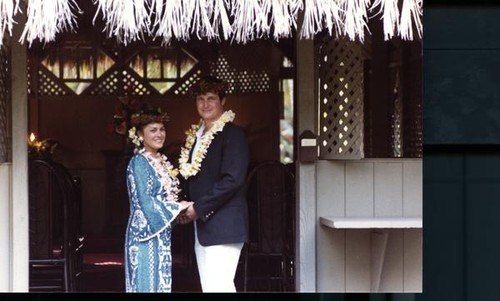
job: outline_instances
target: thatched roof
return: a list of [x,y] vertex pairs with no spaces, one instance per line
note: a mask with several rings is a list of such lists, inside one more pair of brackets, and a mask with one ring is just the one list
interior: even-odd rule
[[[336,37],[345,36],[352,40],[364,40],[365,34],[369,34],[368,23],[369,18],[383,18],[385,40],[398,36],[404,40],[411,40],[422,37],[422,0],[86,0],[96,6],[94,20],[101,19],[105,25],[104,29],[109,37],[115,37],[124,44],[150,37],[159,39],[165,44],[169,44],[173,39],[186,41],[194,37],[217,41],[225,40],[243,43],[261,38],[271,38],[276,40],[289,37],[296,33],[302,38],[311,38],[319,32],[326,32]],[[85,13],[79,6],[77,0],[22,0],[0,0],[0,44],[5,34],[12,34],[12,28],[17,15],[25,14],[26,23],[19,42],[30,44],[37,39],[43,43],[54,41],[58,33],[75,30],[78,25],[75,16]],[[21,9],[20,4],[24,4],[27,8]]]

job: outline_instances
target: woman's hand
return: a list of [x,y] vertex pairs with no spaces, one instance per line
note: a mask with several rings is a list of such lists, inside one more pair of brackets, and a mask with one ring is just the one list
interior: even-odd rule
[[194,203],[189,201],[183,200],[179,202],[182,209],[183,210],[184,210],[193,204]]
[[186,224],[196,219],[194,215],[193,217],[194,209],[192,205],[195,203],[193,202],[183,200],[179,202],[181,206],[182,209],[180,213],[177,218],[178,222],[181,224]]
[[176,219],[177,219],[178,223],[182,224],[186,224],[192,221],[186,216],[186,212],[189,207],[191,207],[194,202],[186,201],[187,200],[183,200],[179,202],[181,208],[181,212],[179,214]]

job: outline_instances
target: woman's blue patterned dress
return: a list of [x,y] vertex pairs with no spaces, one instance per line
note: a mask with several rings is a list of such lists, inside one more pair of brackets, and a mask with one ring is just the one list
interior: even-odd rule
[[126,292],[170,292],[172,281],[171,234],[172,227],[171,223],[181,210],[180,205],[174,201],[167,201],[167,192],[161,183],[161,175],[156,171],[144,154],[136,154],[130,160],[127,170],[127,185],[130,202],[130,215],[126,231],[125,244],[125,268]]

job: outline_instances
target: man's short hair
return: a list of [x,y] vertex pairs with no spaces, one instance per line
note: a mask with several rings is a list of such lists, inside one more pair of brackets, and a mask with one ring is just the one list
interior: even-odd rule
[[191,87],[191,93],[195,98],[199,95],[204,94],[210,92],[214,93],[218,95],[221,100],[226,96],[228,85],[225,81],[219,79],[213,76],[207,76],[200,78],[200,80]]

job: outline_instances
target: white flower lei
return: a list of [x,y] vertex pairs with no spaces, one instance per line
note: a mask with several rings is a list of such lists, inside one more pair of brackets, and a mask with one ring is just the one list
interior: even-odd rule
[[189,155],[196,139],[196,134],[202,123],[202,119],[198,124],[193,124],[190,129],[185,132],[187,136],[185,145],[181,148],[181,152],[179,160],[179,173],[186,179],[197,174],[200,169],[201,163],[205,157],[208,149],[216,133],[221,131],[226,123],[234,121],[235,114],[230,110],[224,112],[220,117],[205,134],[202,138],[199,150],[195,155],[191,163],[188,163]]
[[179,180],[177,177],[179,172],[173,166],[168,160],[166,156],[162,154],[161,156],[157,157],[153,157],[151,153],[144,150],[146,149],[142,149],[138,152],[144,155],[148,160],[155,170],[159,176],[160,183],[164,188],[166,192],[167,197],[167,201],[177,201],[180,190],[179,186],[180,184]]

